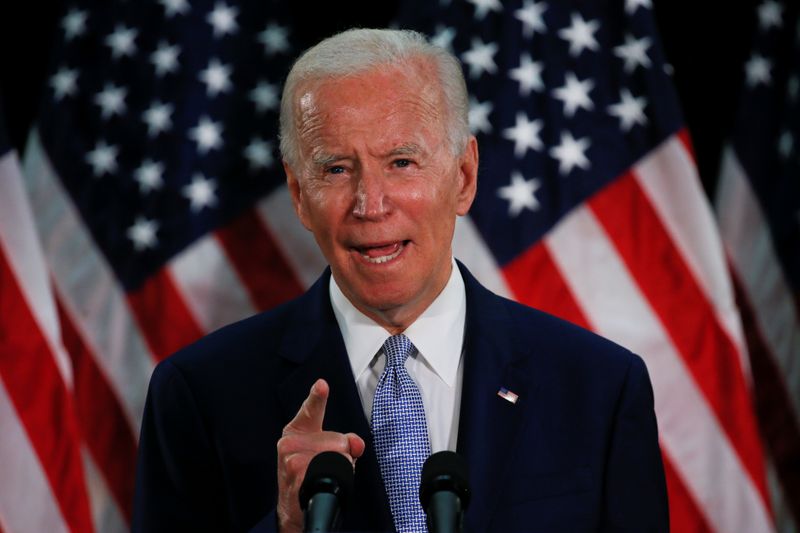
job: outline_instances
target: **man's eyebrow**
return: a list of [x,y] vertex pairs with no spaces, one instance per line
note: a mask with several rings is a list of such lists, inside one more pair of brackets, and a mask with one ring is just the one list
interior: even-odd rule
[[408,143],[399,146],[391,150],[388,155],[390,156],[401,155],[414,155],[419,154],[423,152],[422,148],[416,143]]
[[317,166],[326,166],[334,162],[345,158],[345,156],[320,152],[312,154],[312,163]]

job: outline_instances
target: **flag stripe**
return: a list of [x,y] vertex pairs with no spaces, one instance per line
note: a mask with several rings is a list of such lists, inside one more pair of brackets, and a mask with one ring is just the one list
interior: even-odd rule
[[465,216],[456,218],[453,246],[453,254],[460,259],[481,282],[487,288],[497,294],[506,297],[511,297],[511,291],[503,274],[490,250],[470,217]]
[[[69,530],[50,486],[49,481],[34,450],[28,435],[22,425],[12,404],[2,376],[0,375],[0,450],[0,479],[4,485],[0,493],[0,524],[8,533],[29,532],[67,533]],[[39,394],[44,395],[48,392],[41,388]]]
[[[669,340],[676,348],[717,417],[765,500],[769,501],[757,424],[753,414],[748,385],[740,367],[737,349],[718,322],[712,305],[708,301],[687,266],[683,255],[676,248],[633,175],[629,173],[618,179],[592,198],[589,205],[615,246],[622,259],[669,336]],[[671,182],[676,183],[681,176],[673,175]]]
[[130,522],[123,517],[117,504],[92,458],[90,453],[84,448],[82,455],[88,493],[92,510],[92,517],[96,532],[102,533],[130,533]]
[[10,267],[2,241],[0,243],[0,279],[7,280],[0,303],[0,316],[4,317],[6,331],[0,346],[0,372],[8,395],[31,441],[68,526],[75,531],[92,531],[88,499],[79,452],[79,433],[74,416],[73,403],[48,346]]
[[126,414],[133,427],[139,428],[148,382],[155,362],[143,340],[137,324],[132,315],[125,296],[105,261],[96,249],[88,232],[53,171],[37,135],[34,131],[29,139],[24,171],[32,210],[37,214],[37,225],[47,261],[63,304],[104,374],[108,376],[123,402]]
[[515,300],[560,317],[583,327],[589,327],[587,320],[581,311],[573,294],[564,281],[545,245],[540,242],[530,248],[509,264],[503,270],[514,293]]
[[701,187],[686,131],[682,130],[677,136],[672,136],[634,167],[635,176],[683,259],[714,311],[719,322],[735,345],[746,379],[750,379],[744,339],[725,260],[724,249],[718,233],[712,212]]
[[775,473],[788,497],[783,499],[796,521],[800,521],[800,498],[790,495],[800,495],[800,469],[797,464],[800,453],[800,425],[792,409],[792,402],[786,384],[786,377],[782,375],[773,355],[764,341],[751,304],[739,280],[734,274],[734,283],[750,354],[755,387],[755,396],[758,416],[765,443],[776,469]]
[[170,272],[166,267],[151,276],[137,290],[128,292],[127,298],[129,303],[152,354],[160,361],[202,336],[203,332],[189,308],[181,297]]
[[310,287],[317,279],[326,267],[327,263],[315,241],[312,233],[303,227],[295,213],[288,187],[282,186],[277,188],[264,199],[258,203],[256,209],[261,220],[275,239],[275,243],[280,249],[283,255],[303,287]]
[[217,231],[217,235],[223,248],[258,309],[269,309],[303,293],[303,287],[287,263],[267,228],[254,210],[244,213]]
[[256,311],[248,293],[230,264],[217,239],[213,237],[206,237],[199,240],[175,258],[169,265],[172,276],[181,295],[204,331],[208,332],[253,314]]
[[723,155],[721,177],[718,188],[716,206],[720,230],[734,268],[752,305],[757,324],[765,341],[786,379],[796,418],[800,418],[800,328],[797,311],[790,297],[792,291],[780,268],[780,264],[762,210],[755,197],[749,181],[734,152],[727,148]]
[[698,387],[649,304],[640,292],[599,223],[586,206],[575,210],[557,225],[544,240],[595,331],[633,350],[644,358],[654,385],[656,411],[665,452],[674,458],[674,465],[715,530],[731,532],[773,531],[772,522],[761,496]]
[[75,375],[74,398],[83,437],[94,462],[98,467],[126,520],[131,519],[137,441],[134,431],[139,429],[131,427],[116,393],[110,386],[106,377],[97,366],[93,357],[59,298],[57,298],[58,311],[62,326],[63,342],[70,355]]
[[671,531],[683,533],[713,533],[711,529],[695,501],[687,490],[682,478],[676,471],[673,460],[662,450],[665,473],[668,489],[670,524]]

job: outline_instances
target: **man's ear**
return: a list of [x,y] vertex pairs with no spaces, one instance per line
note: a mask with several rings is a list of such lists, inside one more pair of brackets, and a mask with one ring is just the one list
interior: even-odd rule
[[473,202],[477,189],[477,181],[478,165],[479,159],[477,141],[475,137],[471,135],[468,140],[466,148],[459,161],[459,177],[457,199],[457,214],[462,216],[467,214]]
[[310,228],[304,200],[300,188],[298,177],[290,165],[284,160],[283,165],[286,174],[287,184],[295,211],[302,225],[310,231]]

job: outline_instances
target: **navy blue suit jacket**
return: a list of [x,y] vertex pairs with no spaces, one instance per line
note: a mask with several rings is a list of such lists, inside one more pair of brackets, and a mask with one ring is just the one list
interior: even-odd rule
[[[462,395],[457,450],[467,459],[473,496],[465,520],[465,530],[509,532],[666,531],[668,527],[666,488],[658,444],[651,386],[645,366],[638,356],[588,331],[490,293],[460,264],[466,287],[467,307]],[[276,444],[285,425],[292,419],[317,378],[327,379],[331,390],[323,426],[327,430],[358,433],[367,443],[365,455],[356,462],[354,501],[343,514],[343,531],[391,531],[393,526],[370,435],[344,345],[328,296],[328,271],[307,293],[290,303],[219,330],[160,363],[152,376],[141,433],[133,523],[134,532],[250,532],[275,530],[277,493]],[[516,393],[520,398],[515,405],[496,395],[502,386]]]

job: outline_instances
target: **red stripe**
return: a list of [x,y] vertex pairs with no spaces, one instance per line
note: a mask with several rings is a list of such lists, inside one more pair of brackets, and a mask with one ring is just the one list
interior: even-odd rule
[[768,509],[769,504],[762,450],[752,402],[736,348],[717,320],[714,309],[697,283],[632,173],[628,173],[614,182],[590,200],[589,205],[612,240],[640,289],[651,305],[705,396],[763,498]]
[[270,309],[303,293],[303,288],[277,246],[271,233],[254,211],[252,210],[244,213],[216,233],[222,246],[250,295],[257,309],[261,310]]
[[61,300],[57,298],[58,311],[62,332],[63,342],[71,357],[74,375],[74,392],[76,409],[85,441],[96,464],[118,506],[129,524],[131,520],[136,456],[136,438],[127,420],[119,399],[101,370],[96,364],[93,355],[77,330],[71,317],[64,307]]
[[757,322],[753,307],[736,273],[732,272],[737,304],[740,310],[751,361],[758,419],[766,445],[774,463],[777,476],[783,488],[785,501],[796,523],[800,524],[800,425],[793,411],[792,403],[786,384],[785,377],[776,363],[774,356],[764,340]]
[[168,269],[163,269],[152,276],[137,290],[127,293],[128,301],[153,355],[159,360],[163,359],[201,337],[203,332],[181,296]]
[[505,266],[502,271],[514,295],[515,300],[522,303],[560,317],[588,329],[588,322],[579,307],[576,299],[564,279],[543,242],[540,241]]
[[[0,312],[4,322],[0,335],[0,375],[46,475],[65,521],[73,532],[93,532],[88,498],[80,454],[80,436],[75,417],[72,400],[61,378],[53,356],[34,317],[31,312],[2,249],[0,249]],[[12,486],[4,490],[15,490]]]
[[682,533],[712,533],[712,529],[708,524],[703,514],[688,491],[682,479],[676,471],[671,459],[666,454],[662,454],[667,484],[669,507],[670,527],[671,531]]

